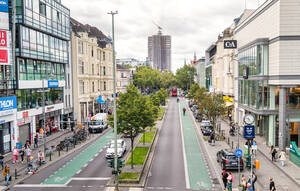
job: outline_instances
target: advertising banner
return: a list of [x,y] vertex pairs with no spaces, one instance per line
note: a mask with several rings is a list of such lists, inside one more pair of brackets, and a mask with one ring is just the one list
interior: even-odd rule
[[17,100],[16,96],[12,96],[14,97],[4,97],[0,98],[0,111],[5,111],[12,110],[17,108]]
[[8,13],[8,0],[0,0],[0,12],[3,12]]

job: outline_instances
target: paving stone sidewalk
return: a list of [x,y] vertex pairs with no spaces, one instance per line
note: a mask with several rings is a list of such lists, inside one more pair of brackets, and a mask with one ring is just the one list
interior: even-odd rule
[[[265,138],[260,136],[256,136],[255,140],[256,140],[258,146],[258,150],[255,159],[259,160],[260,164],[260,168],[255,171],[258,176],[258,182],[263,186],[263,190],[269,190],[269,177],[273,177],[276,185],[277,190],[283,191],[299,189],[300,185],[300,168],[295,165],[288,159],[286,162],[286,166],[282,167],[279,161],[273,162],[271,161],[270,148],[266,144]],[[226,142],[229,136],[229,145],[234,145],[234,150],[237,146],[238,140],[237,136],[230,136],[229,131],[230,127],[228,121],[221,120],[221,129],[225,131]],[[240,133],[240,148],[244,147],[246,140],[241,136],[242,134]]]

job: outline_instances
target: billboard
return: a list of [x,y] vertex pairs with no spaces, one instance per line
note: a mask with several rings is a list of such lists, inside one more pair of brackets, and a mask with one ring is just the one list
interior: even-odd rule
[[0,98],[0,111],[5,111],[12,110],[17,108],[17,100],[16,96],[12,96],[14,97],[4,97]]
[[8,0],[0,0],[0,12],[4,12],[8,13]]
[[1,30],[0,31],[0,65],[7,65],[12,64],[8,61],[10,61],[9,56],[9,31]]

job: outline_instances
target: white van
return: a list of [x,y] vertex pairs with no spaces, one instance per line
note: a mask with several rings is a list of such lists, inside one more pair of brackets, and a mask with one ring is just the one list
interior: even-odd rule
[[100,133],[105,129],[108,127],[107,119],[108,115],[107,113],[99,113],[97,114],[92,117],[90,122],[89,123],[89,128],[88,128],[90,133],[95,133],[99,132]]

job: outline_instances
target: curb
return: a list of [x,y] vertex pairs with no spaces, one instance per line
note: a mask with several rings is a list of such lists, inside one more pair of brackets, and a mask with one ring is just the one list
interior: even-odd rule
[[[84,146],[85,146],[98,138],[105,133],[107,133],[107,131],[105,132],[101,134],[99,134],[91,139],[87,139],[89,140],[85,142],[86,143],[80,145],[79,147],[75,147],[75,149],[73,149],[70,151],[61,155],[61,156],[51,161],[48,161],[47,164],[43,165],[39,167],[39,171],[43,169],[48,167],[57,161],[60,160],[65,157],[73,153]],[[34,174],[28,174],[23,177],[19,179],[9,186],[7,190],[11,188],[15,185],[18,184],[28,178]],[[27,168],[26,167],[21,170],[22,171],[23,171]]]

